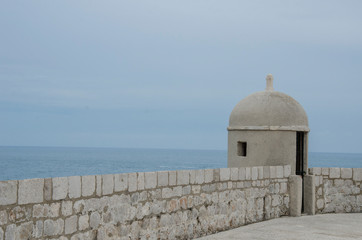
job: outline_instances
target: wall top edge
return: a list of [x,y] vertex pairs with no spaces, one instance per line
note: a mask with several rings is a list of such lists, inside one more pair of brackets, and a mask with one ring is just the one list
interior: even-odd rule
[[249,130],[264,131],[298,131],[309,132],[310,130],[308,127],[304,126],[239,126],[235,127],[228,127],[227,130],[230,131],[245,131]]

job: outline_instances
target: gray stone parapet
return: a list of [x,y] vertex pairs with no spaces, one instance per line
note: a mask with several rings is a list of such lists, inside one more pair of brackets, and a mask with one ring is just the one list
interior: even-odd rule
[[237,227],[246,224],[273,218],[289,214],[290,202],[288,179],[291,173],[290,166],[256,167],[210,169],[128,173],[91,176],[78,176],[42,179],[32,179],[0,182],[0,239],[87,239],[137,239],[146,237],[163,239],[184,238],[193,238]]
[[315,205],[316,213],[337,213],[362,212],[362,168],[310,168],[309,173],[315,175]]

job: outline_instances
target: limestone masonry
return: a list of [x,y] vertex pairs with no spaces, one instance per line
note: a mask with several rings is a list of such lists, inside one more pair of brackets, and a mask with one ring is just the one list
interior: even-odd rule
[[[128,173],[107,175],[66,177],[43,179],[32,179],[0,182],[0,240],[17,239],[171,239],[190,239],[256,222],[291,214],[301,204],[292,199],[302,192],[299,186],[292,183],[301,176],[291,175],[291,166],[274,166],[174,171]],[[310,173],[314,180],[315,200],[305,200],[314,202],[317,213],[342,212],[360,212],[362,208],[362,169],[324,168],[311,168]]]
[[164,172],[129,173],[108,175],[63,177],[58,178],[21,180],[0,182],[0,239],[144,239],[190,239],[243,225],[289,214],[289,199],[288,178],[292,172],[290,166],[272,166],[268,167],[236,168],[168,171]]

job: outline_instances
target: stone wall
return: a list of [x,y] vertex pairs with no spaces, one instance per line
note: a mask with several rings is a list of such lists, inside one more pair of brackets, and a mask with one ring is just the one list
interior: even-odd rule
[[315,205],[316,213],[337,213],[362,212],[362,168],[310,168],[309,173],[315,176]]
[[0,182],[0,240],[19,239],[60,239],[64,240],[87,239],[189,239],[237,227],[246,224],[273,218],[289,214],[289,195],[288,178],[291,173],[291,166],[274,166],[268,167],[235,168],[154,172],[146,172],[91,176],[81,176],[11,181]]

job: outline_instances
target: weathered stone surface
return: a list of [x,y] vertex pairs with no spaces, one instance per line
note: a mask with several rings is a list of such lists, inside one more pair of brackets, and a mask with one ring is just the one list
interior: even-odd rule
[[187,170],[178,170],[177,173],[177,185],[184,185],[189,184],[189,171]]
[[16,203],[17,199],[17,181],[3,181],[1,182],[0,183],[0,205],[7,205]]
[[94,194],[95,190],[95,176],[89,175],[91,176],[82,176],[82,182],[81,186],[82,190],[82,195],[83,197],[92,196]]
[[291,175],[291,166],[289,165],[285,165],[284,168],[284,177],[287,178]]
[[352,178],[352,168],[341,168],[341,178],[345,179]]
[[329,175],[329,168],[322,168],[322,172],[321,170],[322,174],[322,175],[327,176],[325,175]]
[[251,170],[252,180],[257,180],[258,178],[258,168],[256,167],[252,167]]
[[19,186],[18,195],[19,193],[18,199],[18,203],[21,204],[36,203],[40,203],[44,200],[43,199],[44,179],[29,179],[25,180],[21,180],[18,182]]
[[102,196],[102,175],[97,175],[95,176],[96,184],[96,196]]
[[237,168],[230,168],[230,179],[233,181],[237,181],[239,177],[238,175],[239,173],[239,169]]
[[44,198],[47,202],[48,201],[52,200],[52,178],[47,178],[45,179],[44,180]]
[[81,195],[81,177],[79,176],[71,176],[73,177],[68,177],[68,181],[69,187],[68,185],[69,191],[69,198],[79,198]]
[[38,220],[38,222],[37,220],[33,227],[33,237],[39,238],[42,237],[43,233],[43,222],[42,220]]
[[114,189],[114,179],[112,174],[107,174],[109,175],[102,175],[102,194],[105,195],[109,195],[113,193]]
[[168,172],[169,176],[169,186],[175,186],[177,182],[177,172],[175,171],[170,171]]
[[8,220],[8,218],[6,210],[1,210],[0,213],[0,225],[4,225],[7,224]]
[[49,205],[47,204],[37,204],[33,206],[33,217],[36,218],[48,218],[46,217],[54,218],[59,216],[60,204],[58,201],[57,203],[53,203]]
[[63,201],[61,207],[61,212],[63,216],[70,216],[72,213],[73,204],[72,201]]
[[65,234],[71,234],[77,231],[77,221],[78,219],[76,215],[65,219]]
[[44,221],[44,235],[47,236],[51,236],[60,235],[63,233],[64,225],[64,221],[63,219],[59,219],[55,220],[48,219]]
[[4,238],[4,232],[2,228],[0,226],[0,240],[3,240]]
[[12,225],[8,225],[6,228],[5,235],[5,240],[15,240],[17,236],[16,235],[16,225],[14,224],[10,224]]
[[246,178],[246,170],[243,166],[242,168],[239,168],[239,180],[245,180]]
[[101,217],[99,213],[97,212],[93,212],[90,216],[90,227],[93,229],[99,228],[97,227],[100,225],[101,221]]
[[284,170],[283,166],[276,166],[276,177],[279,178],[283,178],[284,176]]
[[145,173],[141,172],[139,173],[137,173],[137,190],[144,190],[145,188]]
[[159,187],[163,187],[168,186],[168,184],[169,176],[167,171],[159,171],[161,172],[157,172],[157,184]]
[[329,173],[329,177],[332,178],[340,178],[340,168],[330,168]]
[[262,166],[258,166],[260,167],[257,167],[258,171],[258,179],[262,180],[264,177],[264,171]]
[[270,178],[276,178],[277,176],[277,171],[276,166],[271,166],[269,167],[270,173]]
[[214,173],[213,169],[205,169],[205,183],[211,183],[213,180],[213,171]]
[[128,186],[128,174],[126,173],[122,173],[124,174],[115,174],[114,178],[115,180],[115,192],[119,192],[127,190]]
[[64,199],[67,197],[68,191],[68,178],[66,177],[57,177],[59,178],[54,178],[52,179],[53,189],[53,197],[52,195],[53,200],[59,200]]
[[230,168],[221,168],[220,171],[220,181],[226,181],[230,180]]
[[145,175],[145,188],[147,189],[151,189],[156,188],[157,184],[157,172],[146,172]]
[[89,216],[87,215],[81,215],[79,218],[79,230],[81,231],[86,230],[89,226]]
[[131,192],[137,191],[138,180],[137,179],[137,173],[129,173],[128,176],[128,191]]
[[354,168],[353,171],[353,180],[356,181],[362,181],[362,168]]

